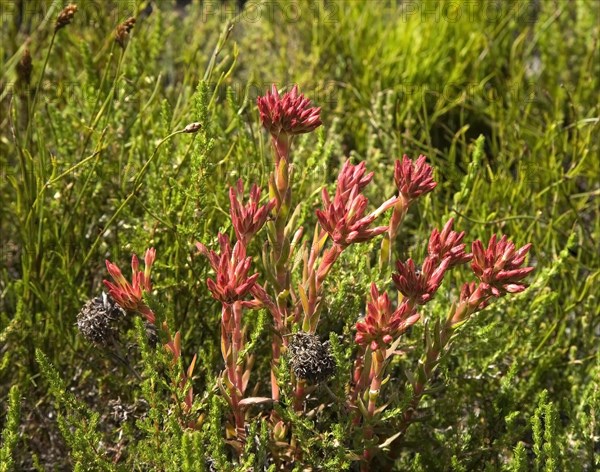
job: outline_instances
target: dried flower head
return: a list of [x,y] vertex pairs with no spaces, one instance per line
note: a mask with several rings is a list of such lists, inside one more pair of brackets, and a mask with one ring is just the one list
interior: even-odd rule
[[77,325],[80,332],[85,339],[96,345],[104,347],[108,346],[118,339],[118,329],[119,321],[125,316],[125,312],[110,295],[103,292],[101,296],[98,296],[88,301],[82,308],[77,316]]
[[331,355],[327,344],[321,342],[318,336],[309,333],[299,332],[294,335],[288,347],[290,354],[290,361],[293,372],[300,379],[307,380],[313,383],[319,383],[331,377],[335,372],[336,366],[335,361]]
[[136,22],[136,17],[130,17],[123,22],[117,26],[115,33],[115,38],[118,44],[124,49],[126,44],[127,39]]
[[210,472],[217,472],[218,470],[216,461],[212,458],[208,456],[205,459],[205,468]]
[[159,337],[157,328],[155,324],[145,321],[144,323],[146,335],[147,340],[150,347],[154,349],[157,345],[159,341]]
[[19,86],[26,89],[29,85],[31,80],[32,66],[32,60],[30,52],[28,48],[26,48],[21,58],[16,67],[18,82]]
[[76,4],[69,4],[62,10],[57,18],[55,25],[55,32],[61,29],[70,24],[78,8]]

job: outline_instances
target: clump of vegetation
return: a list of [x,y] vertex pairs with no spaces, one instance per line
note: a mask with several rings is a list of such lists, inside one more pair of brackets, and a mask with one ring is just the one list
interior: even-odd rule
[[[594,287],[599,275],[598,134],[598,16],[593,0],[566,5],[531,1],[473,5],[424,1],[365,8],[358,2],[190,2],[126,4],[108,13],[89,3],[74,5],[40,2],[5,12],[1,48],[4,59],[0,77],[0,160],[1,178],[0,357],[0,470],[500,470],[591,471],[599,467],[600,314]],[[130,259],[131,273],[119,269]]]

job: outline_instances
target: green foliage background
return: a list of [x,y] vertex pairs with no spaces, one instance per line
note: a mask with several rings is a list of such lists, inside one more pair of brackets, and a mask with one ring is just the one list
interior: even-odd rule
[[[3,429],[0,469],[203,470],[205,449],[223,469],[228,459],[221,437],[221,418],[225,410],[213,386],[222,365],[218,341],[220,309],[206,290],[207,263],[194,253],[195,240],[214,247],[217,231],[229,231],[227,188],[239,178],[265,186],[272,160],[267,136],[260,127],[255,99],[273,83],[286,87],[294,83],[322,109],[323,128],[298,140],[294,153],[296,202],[306,203],[300,221],[307,229],[314,225],[321,186],[333,184],[341,163],[347,158],[366,161],[376,175],[368,196],[375,203],[393,193],[393,161],[404,153],[412,157],[425,153],[435,170],[438,188],[408,214],[396,252],[398,257],[422,258],[429,233],[452,216],[470,241],[503,232],[520,245],[532,241],[532,287],[521,296],[501,301],[468,323],[439,370],[418,422],[410,428],[395,470],[496,470],[593,471],[600,455],[600,318],[597,289],[600,271],[599,12],[596,0],[456,2],[436,1],[254,1],[241,10],[234,3],[196,2],[182,8],[169,1],[153,2],[151,12],[144,1],[82,2],[72,24],[59,31],[49,50],[55,18],[64,6],[61,2],[2,2],[0,99],[0,425]],[[206,418],[201,432],[184,432],[177,423],[165,419],[159,434],[152,427],[168,415],[168,395],[162,395],[156,359],[142,349],[138,356],[145,380],[139,383],[78,336],[74,322],[81,305],[102,290],[106,257],[125,269],[133,251],[140,255],[150,245],[158,250],[153,276],[160,309],[182,333],[185,360],[200,354],[194,382],[197,412]],[[362,249],[346,253],[332,275],[320,335],[341,334],[337,362],[347,366],[352,355],[353,325],[362,310],[369,281],[389,281],[389,274],[380,274]],[[299,425],[307,445],[307,463],[328,470],[347,468],[344,419],[334,413],[320,427],[318,442],[312,424]],[[107,404],[115,399],[134,408],[143,398],[146,418],[111,426]],[[139,18],[124,52],[114,41],[114,28],[132,14]],[[15,70],[27,46],[34,62],[31,85],[22,86]],[[442,315],[460,280],[445,282],[431,311]],[[268,357],[252,374],[260,389],[267,389]],[[194,120],[204,125],[196,135],[178,134],[160,141]],[[239,469],[258,467],[263,453],[259,447]],[[473,161],[474,139],[485,136],[484,156]],[[420,348],[419,329],[407,336],[407,349]],[[337,391],[350,375],[348,370],[335,378],[330,389]],[[257,338],[254,350],[268,353],[268,343]],[[39,82],[34,115],[27,113]],[[402,378],[403,366],[397,365],[394,378]],[[260,254],[260,237],[253,252]]]

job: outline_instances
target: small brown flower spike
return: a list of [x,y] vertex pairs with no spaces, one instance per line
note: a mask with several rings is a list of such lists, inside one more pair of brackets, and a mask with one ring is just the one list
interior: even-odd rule
[[184,134],[185,133],[191,134],[195,133],[201,129],[202,125],[200,122],[193,122],[189,124],[183,129]]
[[119,334],[118,325],[120,320],[125,317],[125,312],[110,295],[102,292],[102,295],[89,300],[82,308],[77,316],[77,325],[80,332],[84,338],[99,347],[107,347],[113,344],[117,339]]
[[32,58],[29,49],[26,48],[21,58],[16,67],[18,82],[19,85],[25,88],[29,86],[31,80],[32,64]]
[[70,24],[78,8],[76,4],[70,4],[62,10],[57,18],[55,26],[55,33],[61,29]]
[[334,374],[336,369],[336,363],[330,352],[327,344],[321,342],[318,336],[309,333],[299,332],[294,335],[288,347],[290,354],[290,363],[293,371],[297,378],[308,381],[315,384],[326,380]]
[[136,22],[136,17],[131,17],[126,20],[117,26],[115,33],[115,38],[117,42],[121,47],[121,48],[125,49],[127,39],[128,39],[129,35],[133,28]]

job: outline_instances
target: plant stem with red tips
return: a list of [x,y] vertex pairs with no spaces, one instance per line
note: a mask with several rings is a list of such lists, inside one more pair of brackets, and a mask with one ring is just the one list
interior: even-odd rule
[[[526,245],[517,250],[514,244],[503,235],[499,241],[494,234],[490,240],[486,249],[479,239],[472,244],[473,253],[471,267],[479,282],[464,283],[458,304],[453,304],[445,321],[435,323],[432,334],[426,336],[425,356],[418,369],[413,384],[413,395],[409,406],[403,414],[396,437],[390,446],[393,452],[393,446],[404,434],[409,426],[434,370],[440,362],[441,355],[450,348],[448,344],[456,328],[495,299],[509,293],[520,293],[528,286],[522,280],[533,271],[534,267],[522,267],[526,255],[532,244]],[[430,255],[435,255],[437,249],[450,254],[455,264],[462,263],[471,258],[463,252],[462,234],[453,233],[450,229],[453,221],[449,221],[441,233],[433,233],[430,243]],[[444,244],[445,240],[452,244]]]

